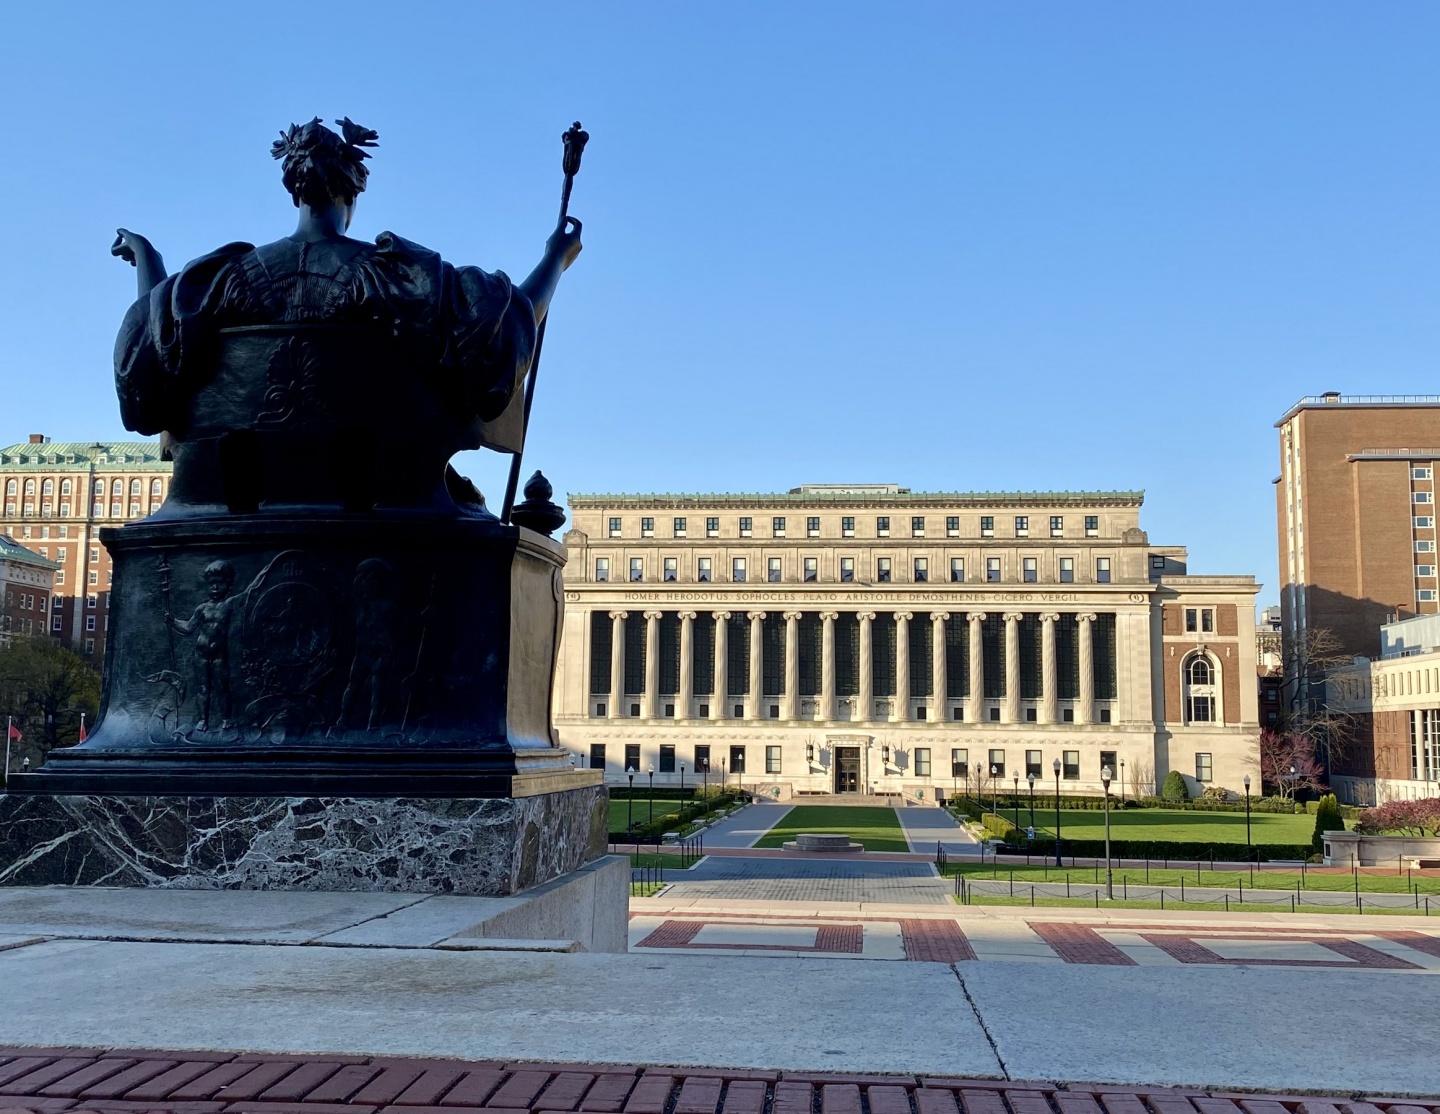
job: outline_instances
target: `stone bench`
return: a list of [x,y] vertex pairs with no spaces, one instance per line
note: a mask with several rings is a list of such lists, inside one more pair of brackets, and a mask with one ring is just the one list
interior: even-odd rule
[[862,844],[851,842],[848,835],[832,833],[799,834],[796,839],[783,844],[783,849],[793,851],[831,853],[851,853],[864,852],[865,848]]

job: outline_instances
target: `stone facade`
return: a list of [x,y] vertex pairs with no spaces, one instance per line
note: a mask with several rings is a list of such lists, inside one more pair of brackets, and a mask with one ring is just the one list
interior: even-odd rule
[[47,634],[56,564],[20,544],[12,537],[0,531],[0,646],[8,646],[17,637],[23,638]]
[[926,801],[961,787],[1037,776],[1037,790],[1054,789],[1056,761],[1064,791],[1099,792],[1102,762],[1135,794],[1152,793],[1171,769],[1180,770],[1195,792],[1210,784],[1235,789],[1258,762],[1253,577],[1188,575],[1184,548],[1152,545],[1139,524],[1140,492],[918,493],[892,485],[845,487],[814,485],[769,495],[571,495],[573,527],[566,535],[565,622],[554,709],[557,734],[582,766],[604,766],[607,782],[621,785],[632,767],[643,783],[653,765],[657,786],[724,776],[781,798],[808,793],[886,792]]

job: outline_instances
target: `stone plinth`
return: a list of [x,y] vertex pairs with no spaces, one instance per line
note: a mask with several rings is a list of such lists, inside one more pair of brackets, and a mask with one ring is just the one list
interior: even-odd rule
[[486,799],[321,797],[187,797],[13,794],[0,797],[0,885],[93,885],[201,889],[247,889],[435,893],[500,896],[527,890],[590,863],[604,854],[607,824],[606,791],[598,785],[527,797]]
[[1352,832],[1331,831],[1323,834],[1325,865],[1347,867],[1396,866],[1413,865],[1418,862],[1428,866],[1440,861],[1440,837],[1426,837],[1395,835],[1369,835]]
[[783,843],[784,850],[826,853],[859,853],[865,850],[862,844],[851,842],[847,835],[826,833],[808,833],[798,835],[796,840]]

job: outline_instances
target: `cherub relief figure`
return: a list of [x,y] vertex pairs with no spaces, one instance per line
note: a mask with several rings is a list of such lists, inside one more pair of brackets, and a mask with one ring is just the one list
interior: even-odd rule
[[202,572],[209,597],[197,607],[189,620],[176,620],[167,608],[164,619],[167,626],[187,637],[193,637],[201,669],[199,692],[201,705],[200,718],[195,726],[198,731],[208,730],[213,713],[219,711],[222,729],[230,727],[230,626],[232,618],[244,605],[250,594],[250,588],[233,596],[229,594],[234,582],[234,571],[226,560],[214,560]]

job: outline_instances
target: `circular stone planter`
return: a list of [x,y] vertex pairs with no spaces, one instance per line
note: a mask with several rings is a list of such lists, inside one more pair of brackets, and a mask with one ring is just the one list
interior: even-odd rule
[[829,853],[863,853],[865,849],[862,844],[851,842],[847,835],[839,834],[818,833],[816,834],[799,834],[795,840],[783,843],[783,849],[793,851]]

